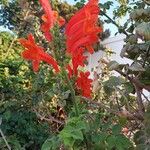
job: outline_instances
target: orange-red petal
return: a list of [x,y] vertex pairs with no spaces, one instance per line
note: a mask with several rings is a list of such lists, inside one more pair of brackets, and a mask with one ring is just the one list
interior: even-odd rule
[[39,60],[33,60],[32,64],[33,68],[34,73],[35,72],[38,72],[39,68],[40,62]]

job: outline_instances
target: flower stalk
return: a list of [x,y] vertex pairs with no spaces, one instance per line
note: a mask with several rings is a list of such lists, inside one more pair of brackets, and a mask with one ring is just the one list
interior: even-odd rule
[[62,69],[62,73],[63,72],[66,80],[68,84],[68,86],[71,92],[72,100],[75,110],[75,113],[78,118],[79,114],[79,113],[76,100],[75,91],[71,82],[70,81],[66,71],[63,67]]
[[2,130],[0,128],[0,133],[8,149],[9,150],[11,150],[11,148],[7,141],[5,136]]

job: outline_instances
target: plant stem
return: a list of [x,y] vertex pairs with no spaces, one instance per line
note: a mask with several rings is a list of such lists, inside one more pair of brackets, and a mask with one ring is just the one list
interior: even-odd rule
[[120,27],[122,26],[120,26],[112,19],[103,11],[101,9],[101,14],[103,15],[111,21],[118,29],[122,29],[122,31],[121,32],[125,34],[127,37],[128,35],[128,34],[125,30]]
[[62,70],[65,76],[65,78],[67,82],[71,92],[72,100],[75,110],[76,116],[79,116],[79,113],[76,101],[75,92],[71,82],[70,81],[67,74],[66,70],[63,68],[62,69]]
[[8,150],[11,150],[11,148],[8,143],[6,139],[4,134],[3,133],[1,129],[0,128],[0,133],[2,137],[5,142],[6,146],[7,146]]

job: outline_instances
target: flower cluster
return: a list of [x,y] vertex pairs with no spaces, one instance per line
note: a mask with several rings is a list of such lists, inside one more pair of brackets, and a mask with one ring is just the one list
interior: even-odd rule
[[60,16],[59,16],[57,11],[53,11],[50,4],[48,0],[39,0],[41,4],[45,14],[42,16],[43,24],[41,25],[41,29],[44,33],[45,37],[49,42],[52,41],[52,36],[50,32],[50,28],[51,30],[55,24],[56,23],[57,23],[61,26],[65,24],[65,22],[64,18],[63,18]]
[[95,52],[94,51],[92,47],[92,45],[96,43],[99,39],[97,35],[99,35],[97,34],[103,30],[97,25],[98,17],[100,11],[98,5],[98,0],[89,0],[89,2],[73,16],[67,25],[65,34],[67,39],[66,44],[67,48],[67,52],[73,55],[77,53],[76,52],[80,47],[84,47],[91,53]]
[[75,75],[76,77],[78,74],[78,67],[80,66],[84,67],[84,61],[85,61],[87,57],[83,55],[84,48],[83,50],[83,48],[79,48],[77,52],[76,51],[76,55],[73,55],[72,58],[72,68],[69,64],[67,67],[69,74],[69,78],[70,78]]
[[92,90],[91,89],[92,80],[90,79],[89,78],[90,73],[88,72],[82,72],[78,73],[78,67],[80,66],[84,66],[84,61],[85,63],[86,58],[84,55],[84,51],[87,50],[91,53],[95,52],[94,51],[92,45],[99,41],[98,34],[98,33],[102,31],[102,29],[97,25],[98,17],[100,11],[98,5],[98,0],[89,0],[89,2],[73,16],[67,25],[65,33],[67,39],[66,41],[67,53],[71,54],[72,60],[72,68],[69,64],[67,67],[69,73],[69,77],[70,79],[73,75],[77,77],[76,82],[77,89],[79,89],[80,90],[82,95],[89,98],[90,97],[91,97]]
[[[99,12],[100,12],[98,5],[98,0],[89,0],[89,2],[80,10],[74,15],[68,23],[65,29],[66,41],[66,53],[71,55],[71,62],[72,64],[67,65],[67,69],[69,78],[75,77],[75,83],[76,89],[81,92],[82,95],[86,97],[91,97],[92,89],[91,91],[92,80],[88,78],[90,74],[89,72],[85,72],[79,71],[79,66],[84,67],[86,58],[88,57],[84,56],[84,53],[87,49],[91,54],[94,51],[92,45],[99,41],[98,35],[102,30],[97,24]],[[44,49],[36,44],[34,38],[32,34],[28,34],[28,39],[21,39],[19,40],[21,44],[25,47],[25,49],[22,53],[23,58],[28,59],[26,60],[31,60],[33,64],[33,69],[35,72],[38,71],[40,62],[43,61],[47,63],[48,64],[52,65],[56,72],[59,72],[59,67],[55,59],[50,55],[44,52]],[[51,30],[57,22],[60,26],[65,24],[65,20],[61,17],[59,16],[57,12],[52,10],[49,0],[39,0],[40,4],[41,4],[45,14],[42,17],[43,22],[41,26],[41,29],[44,33],[45,37],[48,41],[52,41],[52,36],[50,32],[50,28]]]
[[52,65],[56,72],[59,72],[59,68],[56,61],[55,60],[52,56],[44,52],[44,49],[36,44],[35,41],[35,40],[32,34],[29,34],[28,37],[27,41],[26,39],[19,39],[19,40],[22,45],[23,46],[25,47],[25,51],[22,52],[22,56],[24,59],[31,60],[33,65],[33,69],[35,73],[36,72],[38,71],[40,62],[43,61],[47,63],[48,64]]
[[81,90],[82,96],[87,97],[87,98],[91,97],[92,90],[91,89],[91,84],[93,80],[92,80],[88,78],[90,74],[90,72],[80,72],[80,74],[78,78],[77,77],[76,85],[79,90]]

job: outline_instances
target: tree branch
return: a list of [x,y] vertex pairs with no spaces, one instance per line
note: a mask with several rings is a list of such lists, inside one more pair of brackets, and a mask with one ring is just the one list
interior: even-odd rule
[[[140,90],[144,89],[150,92],[150,85],[145,85],[139,81],[139,79],[135,77],[131,77],[126,74],[120,70],[118,69],[113,70],[119,73],[119,74],[123,76],[127,79],[132,83],[137,86]],[[109,62],[104,59],[102,59],[102,61],[104,64],[108,65]]]
[[49,118],[45,118],[45,116],[43,116],[35,110],[34,111],[39,119],[42,120],[44,120],[51,123],[53,122],[60,123],[58,124],[64,125],[66,123],[64,121],[60,121],[60,120],[54,118],[53,116],[49,115]]
[[110,108],[104,104],[99,102],[93,101],[92,99],[88,99],[88,98],[82,96],[78,96],[78,97],[87,103],[91,105],[94,105],[94,107],[102,108],[108,111],[108,112],[118,116],[123,116],[130,120],[138,120],[136,119],[141,120],[143,120],[143,116],[139,113],[138,112],[136,113],[130,112],[126,110],[117,111],[113,109]]
[[101,9],[101,14],[103,15],[113,23],[117,28],[123,30],[121,32],[127,36],[128,36],[128,33],[120,26],[112,19],[103,11]]
[[0,128],[0,133],[2,137],[5,142],[6,146],[7,146],[8,150],[11,150],[11,148],[7,141],[5,136],[2,130]]
[[135,84],[134,86],[137,94],[137,102],[140,114],[143,116],[145,111],[145,106],[144,108],[143,101],[141,95],[141,90],[139,88],[139,86],[138,88]]

